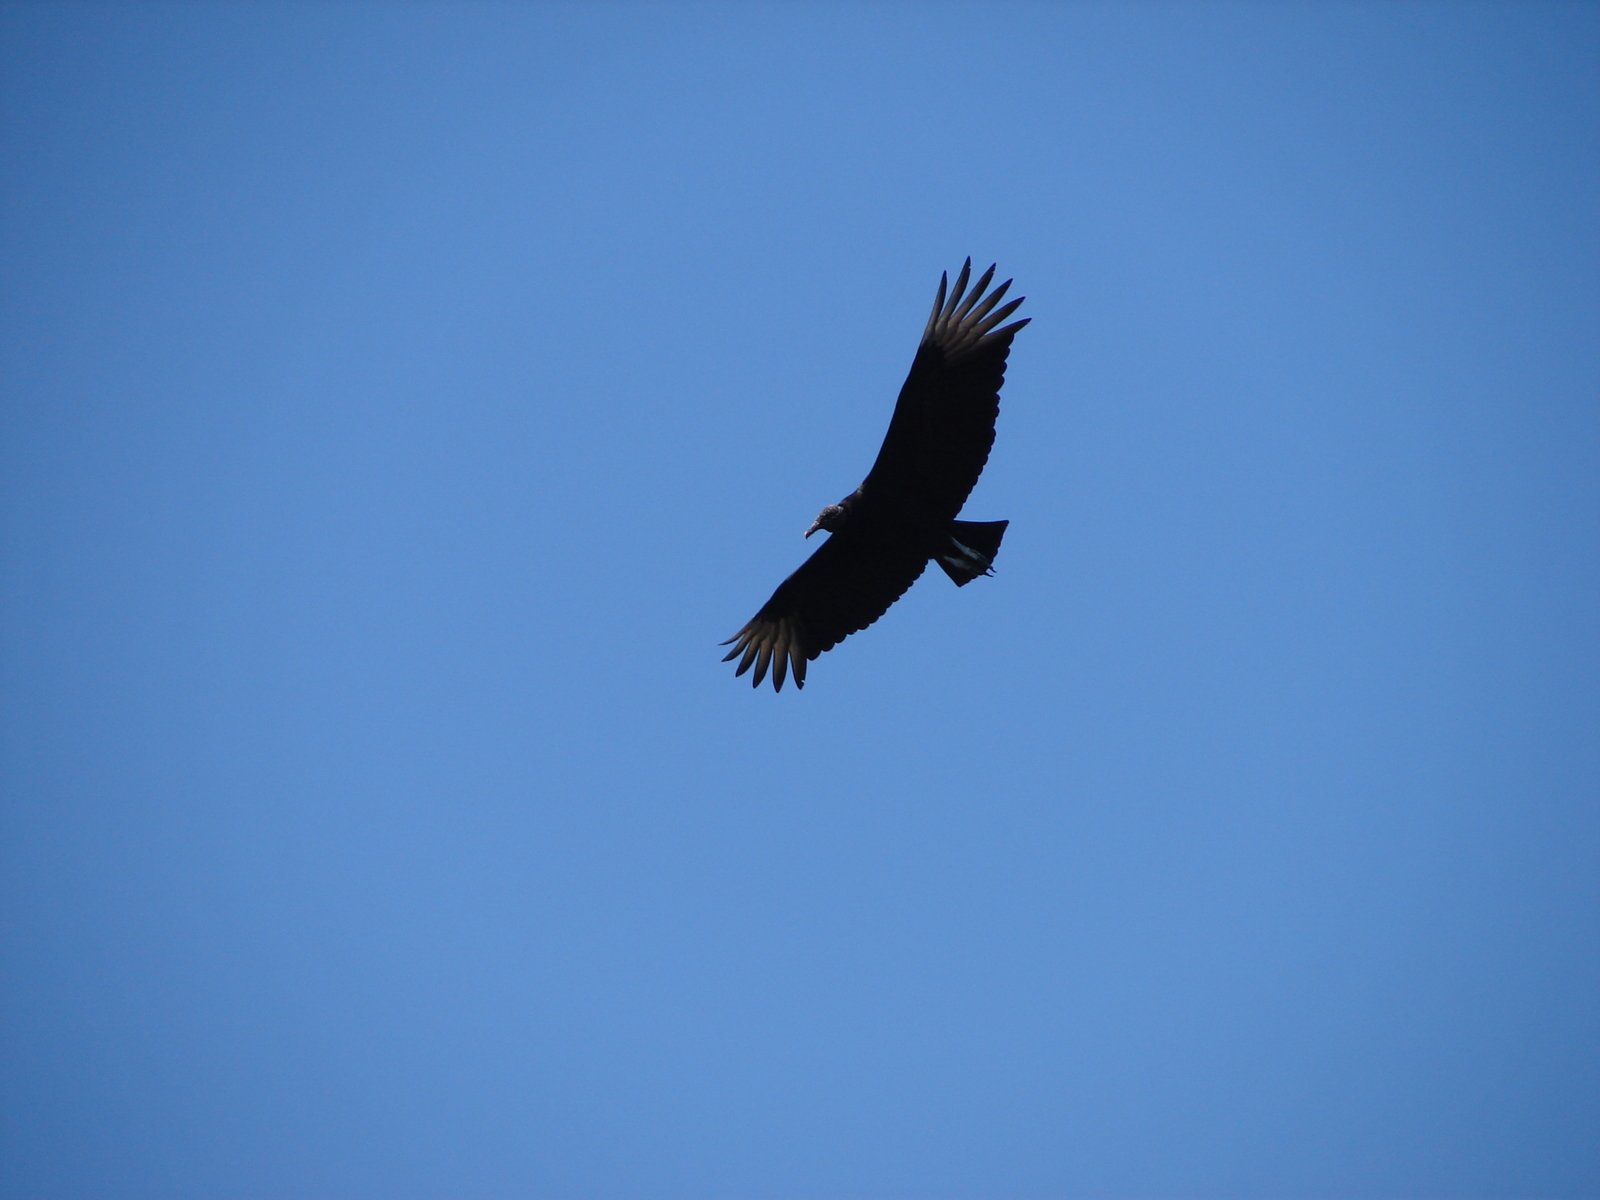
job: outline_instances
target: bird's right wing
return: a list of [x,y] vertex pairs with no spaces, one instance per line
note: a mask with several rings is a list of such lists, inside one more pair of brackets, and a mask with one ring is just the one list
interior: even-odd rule
[[833,534],[780,586],[755,616],[734,636],[722,644],[734,646],[722,661],[741,657],[736,675],[742,675],[754,664],[753,686],[759,686],[771,666],[774,690],[780,690],[791,665],[796,688],[804,685],[806,665],[847,636],[872,624],[913,584],[927,565],[926,552],[847,534]]

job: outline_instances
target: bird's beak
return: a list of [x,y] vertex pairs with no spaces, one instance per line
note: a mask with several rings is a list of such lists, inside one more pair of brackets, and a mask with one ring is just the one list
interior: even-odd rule
[[812,534],[816,532],[821,528],[820,521],[814,521],[806,531],[804,537],[808,539]]

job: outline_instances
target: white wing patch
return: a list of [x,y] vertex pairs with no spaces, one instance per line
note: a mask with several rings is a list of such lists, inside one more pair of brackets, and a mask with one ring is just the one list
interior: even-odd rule
[[964,544],[952,536],[949,540],[959,553],[953,554],[942,554],[938,556],[940,562],[955,570],[972,574],[986,574],[992,570],[991,560],[981,553]]

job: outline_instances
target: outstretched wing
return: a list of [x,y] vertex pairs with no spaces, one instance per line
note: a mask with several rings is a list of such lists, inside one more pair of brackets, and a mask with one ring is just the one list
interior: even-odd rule
[[1023,301],[1020,297],[999,305],[1012,281],[1008,280],[984,296],[996,269],[993,265],[967,290],[972,265],[968,258],[951,290],[946,275],[942,275],[934,306],[909,373],[901,389],[888,431],[863,490],[868,496],[888,492],[916,498],[931,514],[954,520],[977,481],[992,447],[1006,363],[1013,336],[1029,319],[1002,324]]
[[806,665],[847,636],[872,624],[915,582],[927,565],[926,551],[842,531],[831,535],[803,564],[780,585],[769,600],[737,634],[722,644],[734,646],[722,661],[741,656],[736,675],[742,675],[754,664],[753,686],[759,686],[771,666],[774,690],[780,690],[791,665],[796,688],[804,685]]

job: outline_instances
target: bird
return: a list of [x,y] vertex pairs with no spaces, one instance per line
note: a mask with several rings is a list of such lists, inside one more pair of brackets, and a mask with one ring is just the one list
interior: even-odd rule
[[808,663],[881,617],[934,561],[958,587],[992,571],[1008,521],[969,521],[956,519],[988,460],[994,440],[1000,393],[1012,340],[1031,317],[1005,323],[1025,297],[1001,303],[1013,280],[987,291],[997,268],[993,264],[968,288],[972,265],[968,257],[951,289],[947,272],[942,273],[935,301],[876,459],[862,483],[841,501],[824,507],[804,535],[825,531],[829,536],[725,645],[733,645],[722,661],[738,659],[736,678],[754,667],[752,686],[759,687],[770,668],[773,689],[780,692],[790,670],[796,687],[803,688]]

